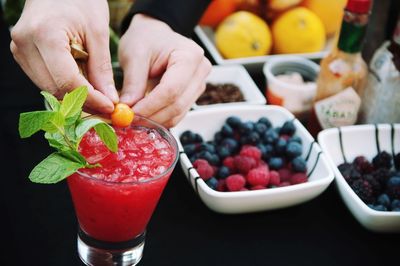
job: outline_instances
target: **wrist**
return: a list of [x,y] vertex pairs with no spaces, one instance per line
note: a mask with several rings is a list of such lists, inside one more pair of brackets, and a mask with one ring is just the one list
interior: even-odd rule
[[129,28],[130,28],[133,26],[143,26],[162,29],[165,30],[165,29],[173,31],[169,25],[162,21],[158,19],[148,15],[142,13],[138,13],[134,15],[130,23]]

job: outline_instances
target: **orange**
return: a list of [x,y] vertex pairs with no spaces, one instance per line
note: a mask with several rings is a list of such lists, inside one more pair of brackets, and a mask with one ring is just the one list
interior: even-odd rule
[[330,36],[334,35],[340,28],[345,6],[348,0],[304,0],[303,5],[315,13],[322,21],[324,25],[325,29],[327,35]]
[[296,7],[285,12],[275,20],[272,26],[272,33],[275,53],[306,53],[319,52],[324,48],[326,40],[324,27],[322,22],[316,14],[304,7]]
[[113,112],[111,115],[111,120],[113,125],[117,127],[126,127],[130,125],[133,120],[134,116],[134,113],[131,108],[127,105],[123,103],[117,103],[115,107]]
[[213,0],[211,2],[200,20],[199,24],[205,26],[215,27],[225,18],[236,10],[237,5],[237,1],[235,0]]
[[217,48],[224,57],[229,59],[234,58],[249,57],[265,55],[269,53],[272,45],[272,38],[269,27],[265,21],[253,13],[246,11],[237,11],[229,16],[221,22],[215,32],[215,44]]

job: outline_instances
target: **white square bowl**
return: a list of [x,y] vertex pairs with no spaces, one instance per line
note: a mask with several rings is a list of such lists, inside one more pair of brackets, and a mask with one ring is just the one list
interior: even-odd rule
[[400,124],[381,124],[377,125],[359,125],[328,129],[324,130],[318,134],[318,141],[328,160],[335,175],[335,183],[342,199],[350,211],[360,224],[369,230],[377,232],[400,232],[400,212],[381,211],[377,211],[367,206],[356,194],[341,174],[337,166],[345,162],[352,162],[356,156],[362,155],[371,161],[373,157],[377,155],[379,150],[397,154],[400,150]]
[[[301,123],[287,110],[278,106],[245,105],[244,104],[234,106],[230,105],[191,111],[186,116],[177,126],[170,130],[178,142],[180,153],[180,164],[189,182],[202,201],[212,210],[219,213],[232,214],[256,212],[277,209],[292,206],[305,202],[314,198],[321,194],[329,185],[333,181],[334,175],[321,149]],[[216,132],[221,128],[227,118],[233,115],[237,116],[244,121],[255,121],[264,116],[269,119],[274,127],[281,126],[286,120],[294,120],[296,128],[296,134],[302,139],[303,145],[303,152],[302,156],[306,158],[309,180],[305,183],[283,187],[268,189],[248,191],[230,192],[220,192],[212,189],[200,178],[198,173],[183,150],[179,137],[185,130],[190,130],[201,135],[205,141],[211,140]]]
[[333,46],[333,38],[327,39],[326,45],[322,51],[311,53],[289,54],[275,54],[260,56],[248,57],[231,59],[227,59],[222,56],[215,45],[214,38],[214,31],[211,27],[197,25],[195,28],[195,33],[203,45],[210,54],[215,63],[219,65],[225,65],[240,64],[244,66],[248,69],[252,71],[261,70],[264,63],[271,58],[289,56],[301,56],[313,60],[319,60],[326,56],[329,52]]
[[247,104],[257,104],[266,105],[266,99],[249,74],[245,68],[241,65],[232,65],[230,66],[213,66],[210,73],[206,79],[207,84],[208,83],[216,84],[231,83],[238,86],[244,97],[245,102],[239,102],[223,103],[203,105],[199,105],[195,103],[192,107],[192,109],[200,109],[218,106],[227,105],[234,105],[246,103]]

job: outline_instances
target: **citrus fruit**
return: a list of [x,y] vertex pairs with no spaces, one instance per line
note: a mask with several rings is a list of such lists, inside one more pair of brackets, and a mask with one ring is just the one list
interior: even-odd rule
[[217,48],[224,57],[229,59],[234,58],[248,57],[265,55],[269,53],[272,45],[272,39],[269,27],[265,21],[256,15],[247,11],[237,11],[222,21],[216,30],[215,35],[215,43]]
[[330,1],[322,0],[304,0],[303,5],[312,11],[320,18],[324,25],[325,29],[327,35],[333,35],[339,30],[344,12],[344,8],[348,0],[328,0]]
[[231,14],[236,10],[236,6],[237,2],[236,0],[213,0],[209,5],[200,20],[199,24],[202,25],[206,26],[215,27],[226,17]]
[[272,26],[272,33],[275,53],[308,53],[321,51],[324,47],[326,41],[325,30],[322,22],[316,14],[304,7],[296,7],[285,12],[275,20]]
[[115,107],[113,112],[111,115],[111,120],[113,125],[117,127],[126,127],[130,125],[133,120],[134,116],[134,113],[131,108],[127,105],[123,103],[117,103]]

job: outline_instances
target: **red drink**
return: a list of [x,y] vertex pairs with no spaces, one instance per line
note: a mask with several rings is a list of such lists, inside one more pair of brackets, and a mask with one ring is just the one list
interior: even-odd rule
[[90,163],[100,163],[101,167],[82,169],[68,178],[68,182],[80,227],[84,233],[97,240],[109,242],[119,242],[131,240],[143,233],[152,214],[177,160],[177,147],[174,139],[161,130],[152,129],[147,126],[134,125],[130,128],[116,129],[119,149],[117,153],[112,153],[107,149],[93,130],[88,132],[81,141],[79,150]]

